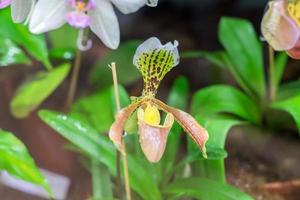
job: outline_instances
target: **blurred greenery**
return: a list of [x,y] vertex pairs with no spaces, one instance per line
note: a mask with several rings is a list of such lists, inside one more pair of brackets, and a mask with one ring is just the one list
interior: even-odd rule
[[0,169],[7,171],[10,175],[14,176],[19,179],[38,185],[44,188],[48,192],[50,196],[53,196],[51,189],[47,181],[38,169],[28,151],[22,142],[18,139],[11,133],[0,129]]
[[70,64],[65,64],[60,66],[48,72],[39,72],[33,76],[30,80],[28,80],[19,87],[17,91],[10,104],[10,108],[13,115],[18,118],[23,118],[27,116],[32,111],[36,108],[56,89],[65,78],[67,76],[70,69]]

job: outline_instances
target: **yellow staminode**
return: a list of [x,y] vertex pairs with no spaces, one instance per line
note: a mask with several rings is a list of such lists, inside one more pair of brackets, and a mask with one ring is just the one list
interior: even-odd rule
[[144,112],[144,122],[145,122],[150,125],[154,126],[158,126],[160,123],[161,119],[160,117],[160,113],[156,106],[151,105],[147,105],[147,106]]
[[300,0],[288,0],[287,7],[287,11],[290,17],[296,22],[299,27],[300,27]]

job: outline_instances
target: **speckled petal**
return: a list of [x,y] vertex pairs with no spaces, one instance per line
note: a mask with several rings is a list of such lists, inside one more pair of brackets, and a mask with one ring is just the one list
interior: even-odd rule
[[144,111],[141,107],[138,110],[138,120],[139,134],[140,134],[139,138],[142,150],[144,153],[146,157],[150,162],[154,163],[158,162],[161,158],[165,150],[168,136],[171,128],[174,122],[174,118],[172,114],[168,113],[165,120],[164,125],[160,126],[160,125],[156,126],[148,124],[144,119]]
[[115,121],[112,125],[109,132],[109,137],[113,142],[117,148],[117,149],[121,151],[122,138],[124,130],[125,125],[127,121],[131,115],[137,108],[141,103],[142,102],[137,102],[135,103],[134,103],[125,108],[124,108],[117,113]]
[[285,4],[284,0],[279,0],[275,1],[269,1],[269,7],[263,18],[261,25],[261,30],[264,37],[267,41],[275,50],[280,51],[291,49],[293,47],[294,47],[300,36],[299,28],[296,24],[286,13],[285,8],[284,9]]
[[159,100],[157,99],[152,99],[153,103],[157,105],[158,107],[166,112],[173,114],[173,115],[175,119],[181,126],[185,131],[194,141],[199,147],[201,150],[205,158],[207,157],[206,153],[206,149],[205,145],[209,137],[207,130],[200,125],[191,115],[185,112],[175,108],[168,106]]
[[35,0],[13,0],[11,4],[11,12],[13,20],[15,23],[19,23],[23,22],[30,16],[31,12],[33,9],[35,4]]

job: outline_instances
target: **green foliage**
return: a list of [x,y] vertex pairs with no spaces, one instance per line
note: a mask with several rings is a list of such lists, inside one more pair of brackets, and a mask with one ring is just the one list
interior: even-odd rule
[[254,123],[259,123],[261,117],[260,115],[260,111],[258,107],[253,100],[239,90],[227,85],[214,85],[216,86],[211,86],[201,90],[196,93],[193,97],[191,106],[191,110],[192,114],[200,114],[203,116],[208,116],[217,114],[228,113],[232,114],[242,119],[247,120]]
[[24,144],[11,133],[0,129],[0,169],[5,171],[19,179],[38,185],[42,187],[52,196],[52,193],[47,181],[40,172],[29,153]]
[[46,44],[45,38],[43,36],[39,36],[31,34],[26,27],[20,24],[16,24],[12,22],[10,11],[9,9],[4,9],[0,10],[0,37],[4,38],[5,39],[9,39],[15,43],[25,48],[28,53],[36,59],[44,64],[47,69],[49,69],[52,67],[49,60],[48,55],[48,50]]
[[14,42],[9,39],[5,39],[0,37],[0,67],[16,64],[26,64],[26,65],[30,63],[30,59],[26,56],[23,50],[17,46]]
[[266,90],[265,85],[264,72],[263,67],[263,63],[262,46],[257,37],[254,29],[250,22],[240,19],[224,17],[221,20],[219,27],[219,39],[224,47],[232,65],[232,70],[236,76],[238,76],[239,83],[244,86],[246,90],[252,93],[257,97],[263,98]]
[[166,193],[171,195],[177,199],[177,198],[184,197],[190,197],[201,200],[210,200],[214,199],[219,200],[254,200],[251,197],[231,186],[214,181],[206,179],[194,178],[188,178],[186,179],[182,179],[178,180],[167,187],[164,191]]
[[16,93],[12,101],[11,100],[10,108],[13,115],[18,118],[22,118],[26,117],[29,113],[39,106],[60,84],[65,78],[70,70],[70,66],[68,64],[64,64],[48,72],[40,72],[36,74],[29,80],[22,84]]
[[132,57],[140,43],[140,41],[136,40],[132,40],[127,42],[122,43],[117,50],[110,52],[99,60],[95,65],[91,71],[90,76],[90,81],[91,83],[101,87],[111,85],[111,72],[108,68],[108,66],[111,62],[115,62],[118,67],[118,79],[119,83],[125,85],[130,84],[134,82],[140,78],[139,71],[134,66],[132,61]]

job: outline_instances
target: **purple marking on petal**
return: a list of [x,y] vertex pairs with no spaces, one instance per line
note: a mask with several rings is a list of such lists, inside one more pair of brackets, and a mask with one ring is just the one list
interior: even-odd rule
[[68,3],[74,7],[76,6],[76,0],[68,0]]
[[95,6],[95,0],[89,0],[86,6],[86,9],[89,10],[94,8]]
[[10,5],[12,1],[13,0],[0,0],[0,9],[4,8]]
[[68,13],[66,17],[67,22],[72,26],[78,28],[85,28],[89,26],[91,21],[90,16],[89,16],[84,13],[82,13],[74,11],[69,13]]

